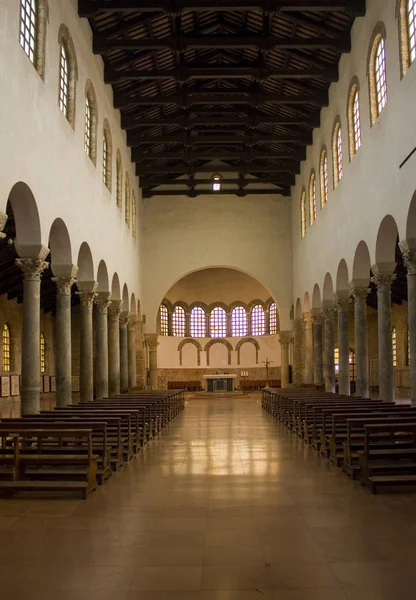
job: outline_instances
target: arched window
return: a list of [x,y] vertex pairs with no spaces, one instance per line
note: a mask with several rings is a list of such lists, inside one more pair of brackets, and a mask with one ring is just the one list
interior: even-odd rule
[[10,372],[11,368],[10,351],[10,332],[9,327],[6,323],[3,327],[2,338],[3,360],[3,371]]
[[220,307],[216,307],[211,311],[210,320],[210,336],[215,338],[226,337],[228,332],[227,331],[227,317],[226,313],[224,309]]
[[320,164],[320,177],[321,199],[321,208],[325,205],[328,199],[328,185],[329,181],[328,176],[328,158],[326,149],[323,149],[321,153]]
[[104,118],[103,131],[103,138],[102,142],[103,144],[102,148],[103,152],[102,157],[102,180],[110,192],[112,187],[112,144],[111,133],[108,121]]
[[351,85],[348,103],[348,127],[349,139],[350,159],[352,159],[360,147],[362,142],[361,133],[361,124],[360,105],[358,81],[356,78]]
[[93,86],[90,80],[87,80],[85,94],[85,113],[84,136],[84,149],[86,154],[90,158],[94,165],[96,164],[96,158],[97,150],[96,146],[97,118],[97,107],[95,93]]
[[277,334],[277,307],[275,303],[272,303],[269,308],[269,329],[270,335],[274,335]]
[[169,319],[168,310],[166,306],[162,304],[161,303],[160,310],[160,334],[163,336],[168,336],[169,330]]
[[184,308],[180,306],[176,306],[172,315],[172,332],[173,336],[178,337],[185,337],[186,333],[186,316]]
[[131,204],[132,212],[132,236],[135,240],[136,236],[136,200],[135,193],[133,190],[132,195],[132,206]]
[[[350,381],[355,381],[355,354],[353,350],[350,350],[349,355],[349,369]],[[334,365],[335,375],[339,375],[339,348],[334,348]]]
[[302,239],[305,236],[306,232],[306,194],[305,190],[302,191],[301,200],[301,204],[300,208],[301,214],[301,235]]
[[416,57],[416,0],[400,0],[400,7],[399,24],[401,59],[401,68],[402,76],[404,76]]
[[316,192],[316,181],[315,174],[316,173],[312,172],[310,177],[309,190],[309,207],[310,225],[315,221],[317,215]]
[[59,88],[58,103],[61,111],[73,128],[75,127],[76,84],[78,74],[76,56],[74,46],[68,29],[65,25],[61,25],[59,30],[58,39],[60,49],[59,70]]
[[41,77],[44,78],[45,56],[46,28],[48,16],[47,5],[45,0],[20,0],[20,15],[19,38],[20,44],[26,54]]
[[46,371],[46,363],[45,342],[45,337],[43,333],[41,333],[40,336],[40,370],[41,374],[45,373]]
[[387,102],[387,89],[386,66],[385,35],[384,25],[380,22],[376,27],[374,31],[370,47],[369,68],[370,109],[371,119],[371,125],[373,125],[381,113]]
[[232,310],[230,319],[231,329],[231,337],[243,337],[247,336],[248,332],[247,316],[246,309],[242,306],[237,306]]
[[334,182],[334,187],[339,183],[342,178],[343,174],[343,163],[342,140],[342,134],[341,125],[338,119],[334,125],[332,146],[333,152],[333,160]]
[[125,220],[126,224],[130,227],[130,183],[128,173],[126,173],[125,188]]
[[204,311],[202,307],[195,307],[191,310],[190,317],[190,337],[206,337],[206,316]]
[[118,148],[116,156],[116,203],[121,210],[122,206],[122,169],[121,154]]
[[397,332],[395,327],[393,327],[392,332],[392,341],[393,361],[393,366],[396,367],[397,365]]
[[254,336],[260,336],[265,334],[265,315],[263,307],[260,305],[256,305],[252,308],[251,315],[251,334]]
[[406,354],[407,358],[407,366],[410,366],[410,329],[408,326],[407,333],[407,350]]

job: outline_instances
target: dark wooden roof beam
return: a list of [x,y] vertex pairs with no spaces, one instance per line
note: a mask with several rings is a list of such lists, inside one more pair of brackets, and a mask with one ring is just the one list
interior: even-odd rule
[[[310,144],[312,140],[311,134],[300,133],[288,135],[261,135],[241,136],[233,134],[211,136],[195,136],[189,137],[186,135],[173,135],[144,137],[128,136],[128,146],[135,147],[145,144],[170,144],[172,143],[185,145],[216,144],[254,144],[263,142],[276,143],[299,143]],[[203,133],[209,133],[208,130]]]
[[177,117],[157,118],[150,119],[138,116],[127,115],[122,112],[121,119],[121,125],[123,129],[130,130],[143,127],[162,127],[171,125],[175,125],[186,129],[201,125],[238,125],[249,124],[256,127],[263,124],[267,124],[283,126],[303,126],[312,128],[319,127],[320,123],[319,115],[312,115],[307,120],[303,117],[296,118],[284,117],[276,117],[268,115],[245,117],[219,117],[214,114],[210,117],[200,117],[196,116],[188,119],[183,115],[178,115]]
[[235,195],[243,197],[247,195],[265,195],[276,194],[286,196],[290,196],[290,186],[283,186],[280,188],[262,189],[264,188],[256,189],[247,189],[243,188],[231,189],[224,189],[214,192],[211,190],[179,190],[175,189],[171,190],[152,190],[144,189],[142,193],[144,198],[149,198],[153,196],[176,196],[185,195],[191,197],[196,197],[202,195]]
[[120,0],[78,0],[78,16],[90,18],[102,12],[109,13],[130,13],[161,12],[171,14],[188,9],[194,11],[253,11],[262,10],[282,12],[296,12],[300,11],[319,12],[332,12],[341,11],[354,16],[365,16],[365,0],[299,0],[295,1],[269,0],[229,0],[221,3],[217,0],[176,0],[172,2],[167,0]]
[[[261,184],[294,185],[296,180],[295,175],[281,175],[277,178],[267,177],[263,177],[249,179],[231,178],[222,178],[221,182],[224,184],[240,185],[245,186],[252,184]],[[212,178],[198,179],[174,179],[170,178],[154,180],[141,177],[140,180],[140,188],[149,188],[165,185],[184,185],[190,187],[195,187],[199,185],[211,185],[213,182]]]
[[156,153],[151,152],[147,153],[140,153],[137,148],[132,150],[132,161],[139,162],[146,160],[168,160],[175,159],[187,161],[189,157],[192,161],[199,160],[216,160],[265,159],[288,160],[305,160],[306,156],[306,149],[302,148],[294,152],[279,152],[268,150],[251,151],[247,149],[245,150],[234,150],[226,151],[220,150],[213,152],[202,151],[198,152],[193,151],[188,153],[184,152],[176,151]]
[[149,173],[158,173],[162,174],[177,173],[191,175],[195,173],[211,173],[217,169],[222,173],[243,173],[247,174],[266,173],[272,173],[299,174],[300,170],[299,163],[294,163],[286,166],[262,164],[240,165],[235,166],[227,165],[215,166],[209,165],[197,166],[188,164],[169,166],[140,165],[136,163],[136,174],[139,176],[146,175]]

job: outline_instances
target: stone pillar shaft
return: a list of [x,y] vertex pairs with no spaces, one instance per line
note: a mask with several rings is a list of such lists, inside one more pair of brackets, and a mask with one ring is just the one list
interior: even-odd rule
[[407,269],[408,303],[408,317],[409,339],[409,351],[411,398],[411,402],[412,406],[416,406],[416,249],[414,249],[416,245],[416,240],[404,240],[399,244],[402,251],[405,264]]
[[93,291],[83,291],[78,293],[80,300],[80,402],[86,402],[93,401],[93,301],[97,294]]
[[149,355],[149,368],[150,380],[149,382],[152,389],[157,389],[158,385],[157,359],[158,334],[146,334],[145,338],[148,347]]
[[364,398],[368,398],[370,393],[369,386],[368,344],[367,327],[367,313],[366,298],[370,290],[366,287],[357,287],[351,286],[351,291],[354,298],[354,326],[355,348],[356,374],[356,390],[355,395]]
[[45,250],[40,258],[25,258],[17,259],[16,263],[23,272],[22,341],[21,372],[21,414],[37,414],[40,409],[40,284],[41,273],[48,265],[43,259],[49,253]]
[[121,301],[112,301],[108,311],[108,361],[109,397],[121,394],[120,393],[120,344],[119,321],[121,310]]
[[314,346],[313,350],[314,370],[314,384],[321,386],[323,385],[323,356],[322,333],[322,317],[320,311],[313,314],[313,338]]
[[375,276],[372,279],[377,286],[377,296],[378,304],[377,308],[378,320],[378,349],[379,371],[379,395],[382,400],[386,402],[390,402],[394,401],[395,395],[394,369],[393,362],[392,329],[391,284],[395,276],[391,273],[381,272],[376,265],[371,268]]
[[71,342],[71,288],[75,281],[74,277],[56,277],[52,279],[56,284],[57,288],[56,307],[55,353],[56,393],[56,403],[57,407],[64,407],[72,403],[72,374],[71,365],[72,361]]
[[132,316],[128,325],[128,388],[136,387],[137,383],[136,378],[136,322]]
[[279,339],[281,348],[281,388],[287,388],[289,380],[289,345],[292,333],[289,331],[281,331],[279,335]]
[[129,320],[128,316],[125,315],[120,317],[120,327],[119,331],[120,337],[120,385],[121,391],[126,392],[129,384],[128,379],[128,332],[127,328]]
[[339,359],[339,373],[338,377],[339,385],[339,393],[345,395],[350,395],[350,376],[349,353],[349,345],[348,300],[344,299],[338,298],[336,305],[338,317],[338,337]]
[[296,318],[293,323],[294,324],[293,333],[293,382],[295,386],[300,385],[304,380],[303,362],[304,352],[304,322],[302,318]]
[[314,378],[313,375],[314,371],[313,366],[313,353],[314,349],[313,336],[313,324],[312,319],[310,313],[305,313],[304,316],[305,343],[305,368],[304,379],[305,383],[313,383]]
[[335,376],[334,353],[334,338],[333,315],[333,307],[325,307],[324,310],[324,373],[325,391],[335,393]]
[[109,294],[99,294],[95,302],[96,306],[96,325],[95,329],[96,333],[96,375],[95,380],[96,398],[101,399],[108,396],[108,311],[108,307],[110,303]]

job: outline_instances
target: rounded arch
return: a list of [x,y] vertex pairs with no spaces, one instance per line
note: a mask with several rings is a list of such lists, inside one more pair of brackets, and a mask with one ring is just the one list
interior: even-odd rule
[[[189,305],[186,303],[182,301],[176,301],[170,306],[172,306],[172,310],[174,311],[176,307],[180,307],[184,309],[185,313],[188,314],[189,312]],[[164,302],[165,304],[167,303],[165,302]]]
[[130,307],[130,314],[132,315],[136,315],[136,301],[135,294],[133,293],[131,294]]
[[23,182],[17,182],[12,188],[9,195],[8,200],[12,210],[14,218],[16,230],[16,249],[19,254],[19,247],[26,246],[41,246],[41,230],[40,219],[37,204],[33,194],[31,190],[27,184]]
[[309,313],[311,309],[310,303],[310,299],[309,294],[307,291],[304,296],[303,311],[305,313]]
[[367,286],[370,281],[370,272],[371,262],[369,250],[367,244],[362,239],[359,243],[356,249],[353,262],[353,266],[352,281],[356,283],[360,282],[363,287]]
[[221,338],[216,338],[211,340],[205,345],[204,350],[206,353],[207,366],[211,365],[210,364],[210,351],[211,347],[215,344],[220,344],[225,345],[228,351],[228,364],[230,367],[231,363],[231,354],[233,350],[233,348],[231,344],[228,340]]
[[323,290],[323,304],[332,304],[334,300],[334,289],[332,277],[329,272],[327,272],[324,279]]
[[121,299],[121,290],[119,278],[117,273],[114,273],[112,280],[111,287],[111,296],[113,301],[120,301]]
[[263,309],[265,312],[267,309],[267,303],[259,299],[257,299],[250,301],[247,305],[247,309],[250,314],[252,310],[255,306],[260,305]]
[[86,242],[83,242],[80,247],[78,254],[77,264],[78,268],[78,275],[77,277],[78,281],[94,281],[94,268],[92,255],[91,250],[89,246]]
[[98,284],[97,291],[100,292],[110,292],[108,271],[106,264],[103,260],[101,260],[98,267],[97,276],[97,280]]
[[54,267],[61,265],[72,265],[72,255],[70,238],[68,230],[64,221],[60,218],[56,218],[52,224],[49,235],[49,246],[51,253],[51,263],[52,271],[54,271]]
[[410,202],[406,224],[406,239],[416,239],[416,190]]
[[318,309],[322,308],[321,294],[319,285],[315,284],[313,289],[312,300],[312,309]]
[[195,339],[191,338],[186,338],[180,342],[178,346],[179,358],[179,363],[181,367],[182,365],[182,352],[183,348],[186,344],[190,344],[195,346],[197,350],[197,366],[199,367],[201,363],[201,357],[202,347],[200,343]]
[[336,293],[338,294],[345,295],[346,291],[349,295],[349,278],[348,269],[346,261],[343,258],[338,265],[336,280]]
[[375,264],[390,263],[395,263],[395,258],[396,246],[398,234],[398,230],[396,222],[391,215],[386,215],[382,221],[379,228],[376,241],[375,260]]
[[207,311],[207,314],[211,315],[211,312],[216,308],[220,308],[224,310],[227,313],[229,309],[229,306],[226,304],[222,302],[214,302],[212,303],[206,307]]
[[235,349],[237,353],[237,365],[240,365],[240,351],[242,346],[247,343],[252,344],[255,346],[256,352],[256,364],[258,364],[258,358],[260,349],[260,345],[257,340],[251,337],[247,337],[240,340],[237,344]]
[[[203,302],[197,301],[193,302],[189,305],[189,309],[191,312],[193,308],[201,308],[204,310],[205,314],[208,314],[209,308],[207,304]],[[214,304],[216,305],[212,305],[212,307],[218,305]]]
[[123,288],[122,297],[122,310],[127,313],[129,312],[130,304],[128,288],[127,284],[124,284]]
[[300,298],[297,298],[295,306],[295,318],[298,319],[302,318],[302,306]]

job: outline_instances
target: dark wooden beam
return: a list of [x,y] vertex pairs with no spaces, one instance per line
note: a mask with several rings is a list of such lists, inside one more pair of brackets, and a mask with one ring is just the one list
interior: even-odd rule
[[312,144],[312,134],[304,133],[296,133],[288,135],[236,135],[232,133],[222,132],[226,135],[214,135],[208,130],[201,133],[210,135],[187,136],[186,134],[180,135],[152,136],[138,136],[128,135],[127,142],[130,147],[136,147],[145,144],[180,144],[190,146],[202,144],[255,144],[263,142],[274,143],[279,143]]
[[170,160],[174,159],[187,161],[208,160],[216,160],[265,159],[290,160],[301,161],[306,159],[306,148],[301,148],[293,152],[278,152],[267,150],[252,151],[248,150],[236,151],[235,150],[227,151],[220,150],[215,152],[193,151],[188,152],[175,151],[155,153],[151,152],[145,153],[141,152],[136,147],[132,151],[132,162],[141,162],[147,160],[155,161],[156,160]]
[[288,166],[269,165],[262,163],[263,164],[239,165],[235,166],[227,165],[223,165],[214,167],[210,165],[197,166],[188,164],[171,166],[167,165],[163,167],[151,165],[147,166],[136,164],[136,172],[137,176],[146,175],[149,173],[155,173],[166,174],[175,173],[191,175],[198,173],[211,173],[217,169],[222,173],[242,173],[246,174],[267,173],[272,173],[299,174],[300,169],[299,163],[286,165]]
[[179,82],[185,82],[191,79],[236,79],[245,78],[254,79],[260,81],[265,81],[272,78],[281,80],[292,79],[313,79],[317,78],[332,82],[338,81],[338,68],[333,66],[324,69],[313,67],[306,69],[267,69],[244,67],[221,67],[209,68],[211,67],[177,69],[163,70],[136,70],[132,69],[116,70],[106,65],[104,73],[105,83],[112,84],[128,80],[134,81],[137,80],[160,80],[173,79]]
[[153,118],[151,119],[138,115],[132,115],[121,113],[121,127],[126,130],[144,127],[160,127],[176,125],[182,128],[189,129],[199,125],[248,125],[256,127],[265,124],[283,126],[303,126],[311,128],[320,127],[320,120],[319,115],[313,114],[310,118],[278,117],[260,114],[240,117],[241,116],[227,116],[223,117],[213,114],[209,117],[200,117],[196,116],[187,118],[182,114],[172,117]]
[[296,105],[309,104],[314,106],[323,107],[328,106],[328,95],[327,91],[318,93],[314,95],[298,95],[258,94],[254,95],[247,92],[209,92],[205,90],[204,92],[188,94],[176,94],[168,96],[161,95],[151,96],[131,96],[118,92],[114,92],[114,108],[119,109],[136,106],[176,104],[183,107],[195,104],[212,105],[210,104],[231,105],[249,105],[258,106],[268,103],[282,105]]
[[282,188],[261,189],[248,189],[242,188],[234,189],[222,189],[215,192],[211,190],[199,190],[195,189],[191,190],[179,190],[175,189],[171,190],[155,190],[143,189],[142,196],[145,198],[149,198],[153,196],[183,196],[196,197],[202,195],[236,195],[242,197],[249,195],[275,195],[290,196],[290,188],[287,186],[282,186]]
[[290,2],[279,0],[228,0],[222,3],[217,0],[176,0],[172,2],[165,0],[119,0],[78,0],[78,13],[80,17],[90,18],[102,12],[111,13],[131,13],[162,12],[171,14],[188,9],[195,11],[253,11],[262,10],[284,12],[297,12],[301,11],[318,12],[330,12],[341,11],[356,16],[365,16],[365,0],[299,0]]
[[[164,185],[194,187],[200,185],[212,185],[213,181],[212,176],[211,178],[175,179],[171,178],[153,179],[146,178],[142,176],[139,182],[141,188],[149,188]],[[271,184],[291,186],[295,184],[296,179],[294,175],[283,175],[283,174],[276,178],[268,177],[263,177],[247,179],[235,178],[222,178],[222,184],[227,184],[245,186],[252,184]]]
[[166,48],[176,51],[183,51],[188,48],[243,49],[250,47],[255,47],[265,50],[278,49],[282,50],[334,48],[341,52],[351,52],[350,34],[334,37],[310,37],[266,38],[262,36],[254,37],[235,37],[229,36],[223,37],[217,36],[209,37],[204,35],[195,38],[182,36],[159,38],[142,38],[134,39],[118,38],[114,39],[98,35],[94,36],[93,43],[93,53],[98,54],[106,54],[115,49],[131,50],[148,49],[156,50]]

